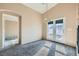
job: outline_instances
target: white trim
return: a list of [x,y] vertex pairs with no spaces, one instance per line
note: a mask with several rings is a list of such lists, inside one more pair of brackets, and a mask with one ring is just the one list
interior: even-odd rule
[[4,12],[2,13],[8,12],[13,13],[19,16],[20,15],[21,17],[21,14],[15,11],[7,9],[0,9],[0,12]]
[[3,15],[4,19],[10,21],[14,21],[18,22],[18,17],[16,16],[10,15],[3,13]]
[[3,14],[2,12],[2,48],[4,48],[4,44],[5,34],[5,26]]

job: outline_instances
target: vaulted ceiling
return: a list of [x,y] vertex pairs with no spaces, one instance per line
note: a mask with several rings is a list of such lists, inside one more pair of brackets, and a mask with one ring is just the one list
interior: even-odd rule
[[23,3],[23,5],[24,5],[31,8],[36,11],[42,14],[49,10],[51,8],[55,6],[56,5],[58,4],[56,3]]

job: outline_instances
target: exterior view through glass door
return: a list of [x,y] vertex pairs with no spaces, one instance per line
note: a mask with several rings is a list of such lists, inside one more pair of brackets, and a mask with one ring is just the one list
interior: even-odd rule
[[63,19],[56,19],[58,20],[49,21],[48,24],[48,38],[49,40],[56,41],[61,43],[62,40],[63,42],[64,32],[64,24]]
[[53,40],[53,28],[54,24],[53,26],[53,21],[49,21],[51,22],[48,22],[48,39]]
[[59,41],[63,40],[64,32],[64,28],[63,19],[59,19],[61,20],[56,20],[55,22],[56,28],[55,26],[56,30],[56,40],[60,40]]

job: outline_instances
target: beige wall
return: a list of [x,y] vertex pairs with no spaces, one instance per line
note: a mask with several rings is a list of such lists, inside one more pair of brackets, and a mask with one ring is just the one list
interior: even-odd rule
[[[76,7],[77,7],[77,4],[59,4],[57,5],[53,8],[52,8],[48,11],[42,15],[31,9],[20,4],[0,4],[0,9],[5,9],[12,10],[18,13],[22,16],[22,42],[23,44],[26,43],[41,39],[42,37],[46,39],[47,30],[46,21],[45,23],[44,18],[55,19],[65,17],[66,18],[65,21],[66,24],[64,25],[66,25],[65,28],[66,26],[65,33],[66,31],[64,41],[61,42],[75,47],[76,45],[76,30],[77,16],[77,11],[78,11]],[[42,18],[43,16],[43,20],[42,22]],[[43,28],[42,26],[43,24]]]
[[15,21],[11,21],[5,20],[5,36],[6,38],[11,37],[17,37],[18,39],[19,31],[19,25],[18,27],[19,22]]
[[[77,38],[76,34],[76,30],[77,26],[76,28],[77,20],[77,12],[78,12],[77,8],[77,4],[60,4],[56,5],[53,9],[52,7],[50,10],[43,14],[43,18],[54,19],[65,17],[65,37],[63,41],[60,43],[64,43],[75,47],[76,45],[76,38],[77,40],[76,36]],[[44,20],[43,21],[43,38],[47,39],[46,38],[47,30],[47,26]]]
[[41,21],[42,19],[41,14],[40,14],[33,10],[29,8],[24,6],[25,5],[19,4],[0,4],[0,9],[6,9],[11,10],[17,13],[19,13],[22,17],[22,44],[28,43],[34,41],[38,40],[42,38],[42,25]]

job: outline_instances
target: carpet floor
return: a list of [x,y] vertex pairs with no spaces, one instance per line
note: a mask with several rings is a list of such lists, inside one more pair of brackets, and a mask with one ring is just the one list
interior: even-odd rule
[[2,50],[4,51],[0,51],[0,56],[76,56],[76,48],[75,48],[65,45],[58,43],[44,40],[40,40],[40,41],[33,42],[28,44],[21,45],[17,45],[9,48],[7,49]]

